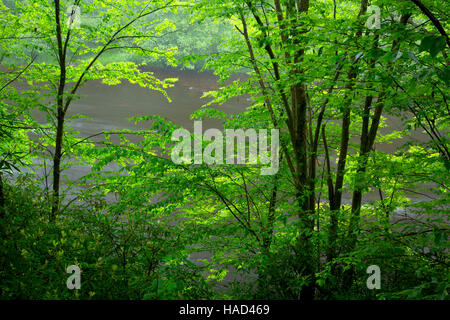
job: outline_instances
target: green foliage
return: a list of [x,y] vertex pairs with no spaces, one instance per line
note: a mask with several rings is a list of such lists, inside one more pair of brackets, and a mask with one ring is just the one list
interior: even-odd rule
[[[6,196],[8,200],[5,206],[6,217],[1,220],[1,279],[0,291],[3,299],[186,299],[203,299],[211,297],[211,293],[196,266],[192,264],[182,265],[173,261],[183,261],[179,239],[176,228],[167,224],[162,220],[157,220],[152,212],[135,211],[124,204],[110,207],[100,198],[85,199],[90,204],[89,208],[72,206],[60,214],[55,221],[49,223],[48,218],[50,213],[47,205],[46,194],[33,185],[31,180],[24,178],[17,181],[17,185],[6,185]],[[82,275],[81,290],[67,290],[66,281],[69,275],[64,272],[68,266],[74,264],[80,265]]]
[[[449,130],[448,87],[448,40],[412,2],[371,1],[381,8],[381,29],[367,29],[367,1],[337,1],[336,12],[333,1],[311,1],[307,12],[296,5],[306,1],[280,1],[280,13],[273,2],[237,1],[123,1],[101,0],[76,2],[84,9],[80,28],[68,29],[66,9],[73,1],[60,1],[59,28],[55,26],[54,1],[0,1],[0,54],[3,71],[0,75],[0,296],[5,299],[303,299],[310,288],[316,299],[448,299]],[[226,128],[280,129],[281,161],[277,175],[260,176],[260,165],[177,165],[171,161],[172,134],[179,126],[156,115],[137,116],[129,120],[145,125],[146,130],[118,129],[83,138],[71,125],[78,116],[65,115],[72,102],[79,98],[77,89],[95,80],[114,87],[125,80],[171,99],[165,90],[177,84],[175,79],[159,79],[151,72],[144,72],[146,63],[212,69],[220,78],[221,88],[203,94],[208,101],[190,116],[194,119],[216,119]],[[62,170],[75,165],[89,166],[90,172],[76,181],[64,178],[61,193],[51,192],[47,177],[37,177],[36,170],[56,172],[58,142],[61,148]],[[236,97],[248,97],[247,111],[232,115],[214,108]],[[66,286],[68,265],[80,265],[82,290],[69,291]],[[380,266],[382,277],[381,290],[369,290],[366,285],[369,265]],[[448,3],[424,1],[447,30]],[[399,124],[394,130],[386,124],[394,120]],[[61,206],[49,208],[57,196]],[[342,191],[344,201],[335,196]]]

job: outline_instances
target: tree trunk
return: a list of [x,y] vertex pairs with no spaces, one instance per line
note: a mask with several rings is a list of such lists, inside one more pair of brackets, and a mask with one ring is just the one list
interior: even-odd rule
[[[381,118],[384,108],[383,100],[386,93],[386,88],[382,87],[381,93],[378,95],[376,107],[372,118],[372,122],[369,129],[370,106],[372,103],[373,97],[370,96],[366,97],[365,105],[363,115],[363,124],[361,136],[360,152],[358,160],[357,175],[356,185],[353,192],[352,199],[352,208],[350,221],[348,231],[348,242],[347,251],[351,251],[355,249],[357,241],[357,237],[359,230],[360,214],[362,203],[362,188],[358,182],[363,181],[366,173],[369,154],[373,147],[377,134]],[[343,286],[346,289],[350,288],[353,281],[354,269],[352,266],[344,275]],[[400,22],[405,26],[411,15],[410,13],[402,15]],[[391,52],[395,52],[398,50],[399,42],[397,38],[392,45]],[[374,43],[374,47],[378,46],[378,37],[376,37]],[[393,68],[392,63],[388,63],[388,69]],[[375,61],[372,61],[372,67],[375,67]]]
[[53,196],[50,220],[54,220],[56,214],[59,208],[60,200],[60,185],[61,165],[62,151],[64,128],[65,111],[64,104],[64,95],[66,79],[66,49],[63,45],[60,17],[60,0],[55,0],[55,12],[56,34],[58,45],[58,53],[60,69],[60,75],[57,96],[57,123],[55,145],[55,149],[53,159]]
[[[342,190],[345,173],[346,161],[348,153],[348,146],[350,135],[351,106],[352,100],[349,96],[351,91],[353,90],[353,82],[357,76],[356,67],[351,65],[347,75],[349,82],[345,87],[346,91],[345,105],[342,114],[342,128],[341,139],[338,163],[336,173],[335,187],[329,189],[333,194],[329,194],[330,210],[330,217],[331,219],[329,231],[327,257],[327,261],[332,261],[336,255],[336,239],[337,241],[339,223],[338,214],[340,210],[342,202]],[[361,3],[358,18],[365,14],[367,12],[368,0],[362,0]],[[362,31],[358,31],[356,34],[356,38],[362,37]],[[352,56],[351,61],[355,60],[355,56]]]
[[51,220],[55,219],[55,215],[59,208],[60,196],[60,181],[61,169],[62,149],[64,126],[64,114],[62,108],[58,107],[57,127],[56,136],[55,147],[55,151],[53,159],[53,199],[51,216]]

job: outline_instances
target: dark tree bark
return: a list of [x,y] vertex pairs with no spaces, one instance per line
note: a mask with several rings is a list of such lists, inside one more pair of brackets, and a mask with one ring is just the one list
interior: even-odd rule
[[[341,141],[340,145],[338,163],[336,171],[336,178],[334,187],[329,190],[333,193],[329,193],[330,211],[330,221],[327,256],[327,261],[332,261],[336,255],[336,241],[338,236],[339,224],[338,214],[342,203],[342,189],[344,180],[347,156],[348,154],[348,146],[350,135],[351,105],[353,99],[349,97],[354,87],[353,83],[357,76],[356,66],[354,64],[355,56],[351,57],[352,64],[347,74],[348,82],[345,87],[346,90],[345,103],[342,114],[342,124]],[[367,12],[368,0],[362,0],[358,17],[359,18]],[[362,31],[360,30],[356,32],[356,38],[360,38],[362,35]]]
[[[308,100],[305,83],[299,82],[290,87],[290,103],[286,92],[282,89],[278,89],[287,117],[287,124],[294,152],[293,162],[288,153],[284,151],[297,190],[296,195],[300,228],[297,249],[297,266],[299,273],[310,276],[312,280],[302,290],[300,300],[311,300],[314,296],[314,282],[315,266],[311,238],[314,228],[314,221],[311,217],[315,208],[311,200],[315,198],[310,194],[312,185],[309,173],[315,170],[309,170],[308,163],[307,131],[308,123],[307,111],[308,107]],[[298,13],[308,12],[309,6],[309,0],[302,0],[298,1],[290,0],[285,3],[286,8],[284,13],[279,0],[274,1],[282,39],[286,40],[289,34],[294,39],[298,39],[298,34],[308,32],[294,21],[286,22],[297,17]],[[303,70],[297,67],[301,62],[304,50],[298,40],[294,40],[299,49],[291,56],[285,51],[285,59],[291,67],[291,71],[294,78],[302,74]],[[261,88],[267,97],[267,90],[262,76],[256,63],[251,44],[245,30],[241,32],[244,36],[249,49],[252,65],[258,77]],[[278,82],[281,78],[278,63],[274,52],[270,44],[266,44],[264,48],[271,61],[275,78]],[[263,35],[267,36],[264,23],[258,13],[257,9],[251,1],[246,1],[247,6],[252,14]],[[277,128],[277,122],[270,101],[266,100],[266,105],[271,115],[273,123]],[[245,19],[241,14],[241,19],[246,30]],[[282,46],[287,44],[282,42]]]
[[419,0],[411,0],[431,21],[436,28],[440,33],[441,35],[445,37],[448,47],[450,47],[450,39],[441,23],[440,22],[428,8]]
[[60,15],[60,0],[54,0],[55,7],[55,13],[56,35],[58,47],[58,55],[60,70],[60,72],[57,95],[57,123],[55,145],[55,149],[53,157],[53,196],[50,220],[53,220],[59,208],[60,198],[60,181],[61,169],[62,149],[64,129],[65,112],[64,103],[64,95],[66,80],[66,52],[67,40],[65,46],[63,44]]
[[[359,226],[360,214],[362,203],[362,188],[359,182],[364,180],[367,167],[369,154],[372,149],[375,142],[382,114],[385,106],[383,101],[386,93],[386,88],[383,87],[381,92],[377,98],[377,103],[372,118],[372,122],[369,129],[370,106],[371,106],[373,100],[373,96],[367,96],[365,102],[364,110],[362,118],[363,126],[362,125],[361,139],[357,171],[357,179],[352,197],[352,208],[350,221],[347,234],[347,240],[348,244],[347,251],[351,251],[355,249],[357,240],[357,235],[359,231]],[[344,275],[343,283],[343,287],[348,289],[351,285],[353,280],[354,269],[350,268]],[[405,26],[411,15],[409,13],[402,16],[400,22]],[[395,40],[392,45],[391,52],[398,52],[399,40]],[[375,37],[374,46],[378,46],[378,37]],[[371,67],[374,67],[376,61],[372,61]],[[389,63],[388,68],[392,68],[392,63]]]

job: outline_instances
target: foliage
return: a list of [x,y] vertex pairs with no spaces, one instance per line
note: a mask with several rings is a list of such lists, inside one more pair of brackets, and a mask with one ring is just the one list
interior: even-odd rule
[[[80,29],[71,29],[66,25],[68,1],[25,1],[2,4],[0,54],[5,72],[0,75],[0,176],[1,276],[0,291],[2,298],[97,299],[448,299],[448,254],[449,152],[448,65],[449,39],[446,35],[448,4],[430,0],[422,1],[428,12],[408,1],[254,1],[250,0],[144,1],[93,1],[76,1],[85,14]],[[280,129],[280,170],[273,176],[260,176],[260,165],[176,164],[171,160],[172,134],[179,126],[154,114],[130,119],[145,126],[147,130],[113,130],[83,138],[71,125],[74,118],[65,114],[78,95],[78,88],[93,80],[116,86],[125,80],[170,98],[166,92],[177,79],[158,79],[150,72],[143,72],[145,62],[155,63],[162,60],[171,65],[198,66],[212,70],[220,77],[221,88],[204,94],[205,104],[191,116],[192,120],[217,119],[227,128]],[[214,106],[244,95],[251,104],[245,112],[233,115],[216,110]],[[65,268],[75,264],[82,268],[82,290],[67,291]],[[61,178],[61,171],[73,165],[90,165],[90,172],[77,181]],[[379,265],[382,275],[381,290],[369,290],[366,284],[369,265]],[[368,29],[369,4],[380,7],[380,29]],[[49,161],[53,177],[50,188],[47,177],[38,178],[34,170],[46,169]],[[47,121],[38,122],[33,111],[44,112]],[[395,120],[400,124],[393,130],[386,125]],[[393,152],[381,151],[389,144]]]

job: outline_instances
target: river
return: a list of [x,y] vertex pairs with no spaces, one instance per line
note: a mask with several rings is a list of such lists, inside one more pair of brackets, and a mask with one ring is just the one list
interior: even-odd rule
[[[79,114],[87,116],[92,119],[77,119],[72,121],[72,127],[79,132],[81,137],[87,137],[104,131],[126,129],[147,129],[149,124],[145,122],[136,125],[128,118],[147,115],[156,115],[161,116],[192,131],[194,122],[189,116],[195,111],[208,102],[207,98],[201,98],[204,92],[219,89],[218,78],[211,71],[200,72],[193,70],[182,70],[171,68],[153,68],[144,71],[153,72],[158,79],[173,78],[179,78],[173,87],[166,90],[171,102],[160,92],[150,90],[124,80],[120,85],[110,86],[103,84],[99,81],[91,81],[79,90],[80,98],[72,103],[68,112],[69,116]],[[426,135],[419,130],[411,131],[409,137],[392,141],[391,143],[376,143],[375,148],[380,151],[392,153],[406,141],[417,140],[422,142],[428,139]],[[246,97],[240,97],[231,99],[222,105],[214,107],[229,114],[235,114],[244,111],[248,103]],[[400,130],[402,125],[400,118],[394,115],[386,115],[386,126],[379,129],[380,133],[387,134],[395,130]],[[90,166],[75,165],[63,172],[71,180],[75,180],[90,172]],[[208,119],[203,121],[203,130],[210,128],[222,128],[222,124],[218,120]],[[379,198],[378,192],[364,194],[363,202],[372,201]],[[34,116],[41,121],[46,120],[41,112],[35,111]],[[351,195],[344,192],[344,203],[349,203]],[[411,193],[410,198],[416,201],[420,199],[417,194]],[[245,78],[245,75],[237,75],[230,80]],[[38,175],[45,175],[42,171],[37,170]],[[354,136],[353,141],[358,142],[359,138]],[[93,139],[98,141],[102,137],[98,137]],[[425,196],[432,196],[427,191]],[[107,168],[115,168],[112,164]]]

